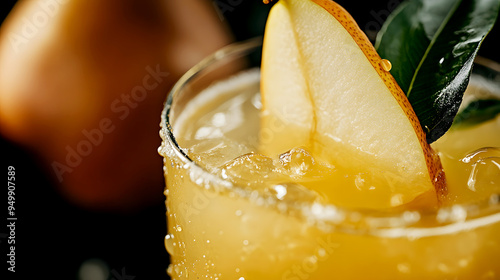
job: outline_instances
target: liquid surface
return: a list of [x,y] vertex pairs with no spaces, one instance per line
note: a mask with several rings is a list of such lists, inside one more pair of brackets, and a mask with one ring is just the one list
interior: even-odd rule
[[[274,190],[277,185],[284,190],[288,186],[304,189],[309,201],[313,196],[318,202],[329,203],[339,206],[348,207],[370,206],[371,201],[390,196],[390,205],[394,207],[400,206],[412,209],[434,208],[438,205],[434,193],[425,193],[408,203],[403,203],[403,198],[391,185],[398,175],[388,172],[378,184],[368,185],[363,183],[370,177],[369,173],[333,166],[314,158],[305,147],[298,147],[274,157],[267,157],[260,153],[266,139],[272,136],[272,131],[260,131],[261,108],[258,81],[258,70],[241,73],[228,82],[219,83],[200,94],[192,104],[179,119],[175,128],[178,142],[186,151],[189,157],[202,167],[220,177],[241,185],[251,187],[257,190]],[[465,129],[453,129],[432,146],[440,154],[448,182],[448,195],[441,201],[442,205],[473,202],[486,199],[491,195],[500,192],[500,147],[500,118],[495,118],[487,122]],[[468,102],[487,93],[476,83],[471,86],[466,94]],[[392,197],[384,192],[393,192]],[[374,172],[385,172],[374,169]]]

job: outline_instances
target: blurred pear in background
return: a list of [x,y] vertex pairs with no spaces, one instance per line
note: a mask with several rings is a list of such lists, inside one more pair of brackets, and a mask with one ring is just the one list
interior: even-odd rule
[[0,28],[0,132],[4,137],[33,151],[39,158],[64,195],[78,205],[97,210],[132,210],[164,199],[162,192],[164,186],[161,160],[156,151],[161,141],[158,135],[160,115],[166,94],[176,80],[187,70],[207,55],[230,42],[231,37],[209,1],[189,0],[28,0],[18,2]]

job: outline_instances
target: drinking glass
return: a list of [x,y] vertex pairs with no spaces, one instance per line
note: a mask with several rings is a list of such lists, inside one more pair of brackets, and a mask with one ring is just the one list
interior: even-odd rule
[[[165,246],[171,257],[168,273],[174,279],[286,279],[290,280],[315,279],[500,279],[500,204],[498,195],[492,195],[485,199],[467,204],[459,204],[434,210],[408,210],[400,209],[384,210],[350,209],[308,200],[282,187],[286,194],[270,191],[260,191],[234,183],[209,172],[191,159],[176,139],[176,122],[183,111],[194,108],[189,106],[193,98],[216,81],[225,79],[239,72],[260,66],[261,38],[241,43],[237,43],[224,48],[205,59],[185,74],[172,89],[166,101],[162,115],[160,134],[163,140],[159,153],[164,156],[165,189],[168,225],[168,233],[165,239]],[[258,89],[258,78],[254,84]]]

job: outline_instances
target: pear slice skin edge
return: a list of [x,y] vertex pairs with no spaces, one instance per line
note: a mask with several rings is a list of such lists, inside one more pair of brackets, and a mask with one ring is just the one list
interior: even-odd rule
[[[385,66],[382,59],[378,54],[373,46],[365,34],[358,26],[350,14],[343,8],[335,2],[327,0],[310,0],[326,11],[338,21],[350,35],[392,95],[404,112],[414,131],[422,150],[429,176],[439,202],[447,193],[446,178],[438,154],[434,152],[426,140],[425,134],[413,109],[406,96],[390,73]],[[306,116],[301,116],[309,122],[316,123],[316,116],[311,116],[306,114]],[[267,75],[272,79],[271,71],[262,66],[263,77]],[[303,83],[307,84],[307,82],[299,80],[302,79],[297,75],[294,79],[299,83]],[[296,136],[304,138],[304,134],[298,129],[299,132],[295,131]],[[288,139],[282,138],[286,141],[292,141],[293,135]],[[263,105],[266,101],[265,93],[263,94]],[[267,62],[264,52],[263,65]],[[309,129],[316,130],[315,123]],[[289,0],[280,0],[280,2],[294,2]],[[266,47],[266,36],[264,42],[264,50]],[[297,102],[303,102],[299,98]],[[294,98],[293,93],[290,98]],[[268,60],[267,65],[271,64]],[[289,63],[298,63],[293,61]],[[274,102],[268,100],[266,102]]]

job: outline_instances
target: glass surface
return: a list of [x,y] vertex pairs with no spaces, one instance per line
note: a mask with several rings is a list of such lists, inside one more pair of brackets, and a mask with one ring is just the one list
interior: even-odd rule
[[[392,211],[354,210],[308,200],[300,191],[295,198],[289,190],[284,199],[278,188],[262,190],[251,186],[239,185],[211,173],[188,157],[186,147],[178,147],[177,122],[187,127],[196,123],[182,118],[182,114],[203,104],[197,96],[218,81],[233,77],[238,72],[253,69],[260,64],[261,38],[228,46],[201,62],[182,77],[169,94],[162,117],[160,134],[163,140],[159,153],[164,156],[165,188],[168,225],[168,234],[165,239],[165,245],[172,259],[168,271],[173,279],[349,279],[500,279],[500,210],[499,197],[495,194],[468,204],[456,204],[433,211],[417,211],[398,209]],[[258,89],[258,75],[249,74],[244,88]],[[244,73],[255,73],[259,70],[251,70]],[[260,139],[256,134],[252,139]]]

